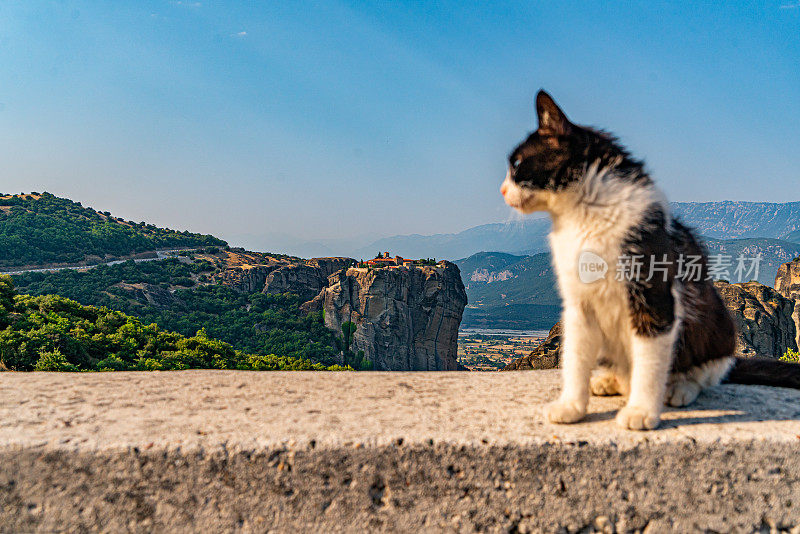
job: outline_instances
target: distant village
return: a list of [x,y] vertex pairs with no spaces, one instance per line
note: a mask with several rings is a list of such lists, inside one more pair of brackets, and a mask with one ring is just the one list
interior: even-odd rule
[[530,354],[538,345],[544,341],[544,336],[484,335],[478,334],[460,333],[458,339],[458,362],[463,366],[472,371],[495,371],[503,368],[517,358]]
[[369,269],[384,268],[394,269],[403,268],[410,268],[428,266],[444,266],[444,259],[438,262],[433,258],[418,259],[416,260],[404,258],[398,255],[391,257],[389,252],[384,252],[378,254],[375,258],[366,261],[362,260],[356,267]]

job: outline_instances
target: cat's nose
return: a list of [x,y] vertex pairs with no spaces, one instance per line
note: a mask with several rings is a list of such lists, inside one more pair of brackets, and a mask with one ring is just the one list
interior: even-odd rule
[[508,185],[505,183],[503,183],[500,189],[501,195],[505,196],[508,189]]

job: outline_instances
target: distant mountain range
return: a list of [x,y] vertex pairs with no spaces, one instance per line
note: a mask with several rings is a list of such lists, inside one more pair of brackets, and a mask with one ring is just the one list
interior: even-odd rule
[[[462,327],[507,328],[532,329],[547,328],[557,321],[561,304],[557,289],[549,252],[530,255],[516,255],[500,252],[481,252],[455,262],[461,270],[469,301],[462,323]],[[719,254],[736,258],[741,255],[747,258],[762,255],[757,280],[766,285],[773,286],[779,266],[800,256],[800,244],[769,238],[750,238],[725,240],[706,238],[706,243],[710,254]]]
[[[765,285],[774,286],[777,271],[781,265],[792,260],[800,255],[800,244],[784,240],[765,238],[723,239],[706,238],[705,242],[710,254],[720,254],[726,256],[731,256],[735,259],[740,256],[747,258],[753,258],[760,254],[762,258],[759,268],[758,275],[755,279]],[[730,280],[737,283],[739,280]]]
[[[550,219],[542,213],[502,223],[483,224],[456,233],[416,234],[381,237],[369,234],[332,239],[300,239],[287,235],[272,233],[252,233],[227,236],[230,242],[252,250],[271,250],[306,258],[334,256],[345,256],[360,259],[373,258],[378,251],[386,251],[410,258],[429,258],[448,259],[465,258],[482,251],[498,251],[518,255],[529,255],[548,250],[547,235],[550,230]],[[735,201],[704,202],[672,202],[673,212],[702,235],[719,239],[749,238],[754,237],[779,239],[800,243],[800,202],[776,203]]]
[[720,239],[749,238],[773,238],[791,241],[800,241],[800,202],[776,203],[729,201],[703,203],[683,202],[672,203],[673,213],[680,217],[684,222],[693,227],[702,235]]
[[[496,251],[519,255],[528,255],[548,250],[547,235],[550,229],[549,218],[537,216],[506,224],[500,223],[480,225],[454,234],[414,235],[401,235],[380,239],[349,254],[357,258],[374,256],[378,250],[391,252],[406,257],[464,258],[483,251]],[[673,212],[687,224],[697,229],[699,234],[719,239],[752,238],[769,238],[800,242],[800,202],[778,203],[731,201],[701,203],[685,202],[671,203]]]
[[352,256],[359,258],[373,257],[377,251],[390,251],[406,257],[417,258],[435,257],[441,259],[447,259],[465,257],[480,251],[495,250],[513,253],[533,253],[547,250],[547,237],[551,226],[549,218],[538,216],[507,223],[495,223],[476,226],[458,233],[425,235],[401,235],[380,239],[356,250]]

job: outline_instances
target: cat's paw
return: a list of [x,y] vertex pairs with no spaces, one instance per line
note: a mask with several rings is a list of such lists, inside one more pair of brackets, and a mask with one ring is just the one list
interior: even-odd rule
[[702,389],[698,383],[690,380],[682,380],[669,385],[666,396],[667,404],[674,407],[682,407],[691,404],[698,396]]
[[592,377],[590,380],[590,389],[592,394],[596,396],[609,396],[618,395],[621,393],[618,381],[616,377],[613,373],[604,373]]
[[619,426],[626,429],[635,430],[649,430],[657,428],[660,423],[660,413],[649,409],[636,406],[624,406],[618,413],[616,417],[616,421]]
[[563,401],[559,400],[548,404],[545,408],[545,414],[548,421],[552,423],[574,423],[580,421],[586,414],[586,403],[579,401]]

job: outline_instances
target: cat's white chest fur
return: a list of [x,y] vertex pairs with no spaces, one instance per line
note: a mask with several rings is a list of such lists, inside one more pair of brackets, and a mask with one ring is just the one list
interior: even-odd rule
[[620,257],[622,240],[625,234],[623,231],[608,229],[598,234],[593,231],[567,224],[561,224],[550,234],[550,242],[553,255],[553,262],[565,309],[572,307],[579,307],[595,319],[593,324],[587,326],[600,330],[604,338],[618,349],[618,357],[625,358],[626,354],[623,341],[629,328],[629,318],[626,287],[622,281],[617,280],[616,267]]
[[564,298],[569,300],[586,298],[595,299],[599,293],[617,290],[621,285],[615,278],[615,271],[621,249],[620,239],[599,238],[588,235],[580,228],[562,227],[552,232],[549,237],[555,268]]
[[[563,194],[552,204],[553,230],[549,236],[554,265],[563,302],[565,317],[571,314],[581,315],[583,324],[579,327],[590,334],[580,339],[591,339],[590,343],[601,343],[605,349],[600,357],[612,361],[622,368],[629,368],[632,357],[629,299],[626,281],[617,275],[617,268],[622,258],[623,243],[629,238],[631,230],[640,226],[648,206],[659,202],[668,213],[663,197],[655,187],[637,187],[590,168],[580,193],[580,201]],[[576,346],[572,348],[582,353],[597,353],[597,347]]]

